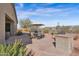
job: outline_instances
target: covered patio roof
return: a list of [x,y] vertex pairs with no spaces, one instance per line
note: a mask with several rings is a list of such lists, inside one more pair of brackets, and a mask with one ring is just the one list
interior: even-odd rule
[[44,24],[32,24],[32,26],[44,26]]

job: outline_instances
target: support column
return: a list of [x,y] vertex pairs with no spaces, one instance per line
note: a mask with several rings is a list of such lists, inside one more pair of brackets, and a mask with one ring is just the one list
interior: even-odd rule
[[10,33],[11,31],[11,36],[15,35],[14,34],[14,23],[12,21],[10,29],[11,29]]

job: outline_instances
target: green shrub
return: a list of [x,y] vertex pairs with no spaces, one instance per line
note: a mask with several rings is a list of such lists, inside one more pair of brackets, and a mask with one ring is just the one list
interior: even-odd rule
[[20,40],[16,40],[14,44],[4,45],[5,44],[0,44],[0,55],[3,56],[24,56],[26,52],[26,48],[25,48]]
[[22,35],[23,34],[22,31],[19,31],[15,34],[18,35]]

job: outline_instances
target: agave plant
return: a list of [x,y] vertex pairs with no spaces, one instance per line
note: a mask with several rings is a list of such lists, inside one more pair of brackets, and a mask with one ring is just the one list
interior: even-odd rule
[[21,41],[22,40],[16,40],[14,44],[7,44],[9,45],[0,44],[0,55],[7,56],[24,56],[26,52],[26,49],[23,45]]

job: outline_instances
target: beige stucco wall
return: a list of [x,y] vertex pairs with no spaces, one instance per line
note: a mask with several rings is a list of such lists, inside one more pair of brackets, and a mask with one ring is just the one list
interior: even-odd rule
[[12,27],[13,31],[13,35],[14,34],[16,33],[17,25],[15,13],[13,8],[12,4],[6,3],[5,4],[3,3],[1,4],[0,5],[0,43],[5,43],[5,15],[7,14],[11,19],[12,20],[14,21],[14,27]]
[[[4,25],[5,21],[5,16],[3,11],[0,7],[0,43],[4,43],[5,42],[4,38],[5,40],[5,23]],[[3,12],[3,13],[2,14],[2,12]]]
[[64,35],[60,35],[56,36],[56,48],[62,50],[69,55],[69,53],[70,55],[73,49],[73,37],[69,37]]

